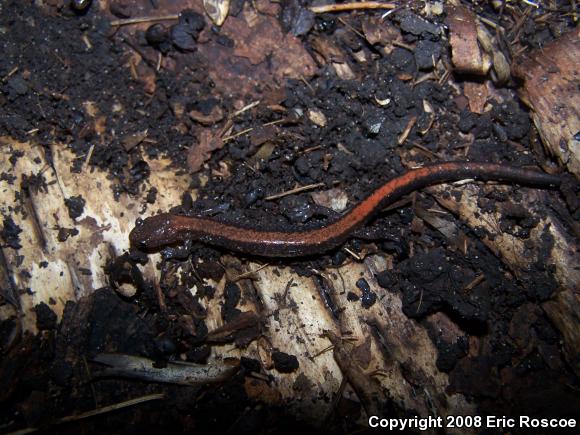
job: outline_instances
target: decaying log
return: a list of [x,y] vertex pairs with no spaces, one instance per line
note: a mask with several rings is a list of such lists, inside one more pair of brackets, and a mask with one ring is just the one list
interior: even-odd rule
[[[334,412],[333,403],[348,381],[352,390],[345,393],[360,401],[368,414],[380,411],[381,404],[389,402],[420,415],[475,415],[478,407],[461,394],[449,392],[449,376],[436,367],[438,352],[424,325],[404,315],[401,294],[382,289],[375,280],[376,273],[389,269],[392,258],[376,255],[329,270],[311,270],[311,277],[300,276],[290,268],[245,261],[242,272],[256,271],[238,281],[243,293],[237,308],[246,314],[244,320],[262,324],[262,335],[243,348],[228,342],[221,310],[226,278],[233,276],[232,257],[223,254],[221,261],[227,270],[220,282],[207,281],[216,291],[213,300],[201,300],[213,346],[211,360],[246,357],[262,361],[278,394],[260,398],[278,405],[291,398],[292,413],[316,424],[326,419]],[[164,159],[147,162],[152,170],[143,192],[154,186],[159,193],[154,206],[145,208],[143,198],[114,197],[110,174],[84,166],[80,175],[69,170],[75,156],[60,144],[52,144],[50,162],[40,145],[1,138],[0,147],[24,152],[13,165],[7,151],[0,155],[0,166],[10,169],[15,181],[1,180],[0,211],[22,229],[19,248],[3,247],[0,265],[3,285],[11,290],[12,308],[20,310],[23,330],[35,331],[34,306],[44,301],[60,316],[67,301],[75,300],[109,284],[104,265],[128,249],[128,234],[138,217],[146,217],[181,203],[181,195],[189,189],[189,177],[177,174]],[[541,306],[563,335],[567,360],[580,376],[580,309],[577,286],[580,281],[576,240],[568,235],[556,216],[547,211],[526,241],[498,231],[498,214],[482,213],[477,202],[478,185],[463,186],[461,202],[441,194],[450,188],[444,186],[431,188],[440,204],[472,228],[483,228],[496,237],[481,240],[502,259],[515,276],[522,274],[538,259],[553,265],[561,290]],[[578,143],[573,137],[580,129],[578,111],[577,74],[574,60],[578,58],[578,30],[545,49],[517,63],[515,69],[525,77],[527,99],[535,110],[534,119],[549,149],[578,176],[580,165]],[[455,67],[469,73],[486,74],[490,66],[477,44],[477,30],[472,16],[459,9],[449,15]],[[355,76],[339,48],[329,40],[318,38],[312,45],[344,80]],[[362,276],[379,299],[367,309],[347,301],[348,293]],[[298,357],[301,370],[283,375],[272,369],[271,352],[278,349]],[[160,280],[159,255],[150,255],[148,264],[141,269],[146,280],[158,284]],[[425,320],[441,327],[452,340],[459,328],[443,314],[436,314]],[[521,204],[529,211],[542,204],[545,191],[526,190]],[[64,200],[80,196],[85,200],[84,212],[77,218],[70,217]],[[440,221],[422,217],[447,237],[456,237],[458,233]],[[548,235],[553,243],[548,255],[542,249],[542,239]],[[468,35],[466,56],[455,50],[466,46],[460,35]],[[320,126],[327,122],[314,112],[308,114]],[[13,311],[2,309],[0,319],[12,315]],[[256,52],[247,47],[246,55]],[[74,228],[79,234],[67,233]]]
[[[30,142],[19,142],[6,138],[0,138],[0,167],[11,168],[11,175],[16,177],[11,183],[6,180],[0,181],[2,192],[0,211],[3,216],[9,216],[23,230],[19,235],[20,248],[3,247],[2,251],[9,274],[18,293],[24,330],[35,331],[34,306],[42,302],[47,304],[60,316],[66,302],[91,294],[94,290],[109,284],[105,271],[105,265],[129,247],[127,235],[142,211],[141,201],[123,196],[119,201],[115,200],[109,175],[97,169],[73,173],[70,168],[75,157],[68,149],[58,144],[51,146],[52,160],[48,162],[43,148]],[[162,186],[154,210],[168,208],[180,201],[180,192],[185,190],[188,182],[185,176],[176,176],[174,171],[162,169],[170,163],[162,160],[150,161],[152,184]],[[85,202],[83,213],[73,221],[69,213],[64,200],[81,195]],[[18,158],[13,166],[9,161],[10,150],[22,152],[22,157]]]
[[[442,194],[449,188],[443,186],[433,187],[437,201],[444,207],[457,215],[473,229],[485,229],[493,238],[483,237],[482,241],[507,265],[516,276],[520,276],[534,264],[539,261],[546,266],[554,265],[554,275],[560,285],[560,291],[542,305],[548,315],[563,335],[567,359],[577,374],[580,374],[580,330],[578,326],[580,318],[580,302],[578,297],[580,278],[578,247],[578,240],[566,231],[564,226],[555,214],[544,207],[546,192],[527,188],[519,204],[531,213],[541,210],[547,214],[531,232],[529,239],[522,239],[499,230],[499,215],[482,212],[478,203],[477,186],[471,185],[463,187],[462,200],[458,202]],[[547,254],[542,246],[543,240],[547,235],[553,242],[550,250]],[[482,189],[498,189],[498,185]]]
[[578,60],[580,56],[580,29],[576,28],[541,48],[530,53],[525,53],[513,62],[512,70],[515,75],[525,80],[521,93],[521,98],[530,105],[534,122],[539,131],[547,150],[572,172],[576,177],[580,177],[580,141],[578,135],[580,128],[580,76],[578,69]]

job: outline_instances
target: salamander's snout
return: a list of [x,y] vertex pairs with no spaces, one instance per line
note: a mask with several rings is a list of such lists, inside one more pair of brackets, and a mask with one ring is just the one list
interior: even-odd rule
[[135,227],[131,231],[129,235],[129,239],[131,247],[143,250],[147,248],[146,240],[143,229],[144,227],[144,220],[140,218],[136,221]]

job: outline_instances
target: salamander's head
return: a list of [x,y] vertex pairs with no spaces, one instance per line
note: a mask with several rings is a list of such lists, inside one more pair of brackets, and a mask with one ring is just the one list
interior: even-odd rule
[[145,251],[154,251],[179,241],[178,232],[174,224],[174,220],[176,216],[166,213],[156,215],[138,221],[134,229],[130,232],[129,237],[131,246],[137,249]]

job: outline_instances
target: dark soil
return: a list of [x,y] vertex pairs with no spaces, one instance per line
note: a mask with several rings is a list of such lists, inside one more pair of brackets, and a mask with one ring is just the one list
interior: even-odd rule
[[[170,156],[176,171],[191,173],[191,186],[199,189],[199,199],[194,203],[186,193],[173,212],[210,216],[229,222],[258,222],[270,228],[313,228],[335,218],[335,213],[314,203],[309,191],[269,202],[267,196],[312,183],[345,189],[351,204],[362,199],[388,178],[401,173],[411,164],[462,159],[535,167],[546,158],[529,150],[537,134],[522,103],[514,99],[481,116],[470,112],[466,103],[447,83],[428,79],[414,86],[412,80],[432,71],[432,55],[449,61],[449,48],[441,33],[442,17],[427,22],[410,9],[398,10],[387,18],[416,49],[397,47],[388,55],[349,29],[363,29],[363,21],[383,14],[374,10],[344,15],[301,16],[301,1],[288,1],[279,15],[282,27],[300,36],[310,51],[312,35],[326,35],[347,55],[357,80],[340,80],[329,63],[320,65],[314,78],[284,82],[279,93],[267,88],[254,90],[260,97],[285,109],[283,115],[261,105],[236,117],[231,134],[271,122],[277,123],[238,137],[212,152],[206,166],[193,172],[184,143],[199,145],[198,123],[175,113],[176,104],[209,116],[215,108],[230,108],[239,95],[223,92],[205,73],[213,65],[195,51],[197,44],[210,43],[228,47],[235,42],[191,12],[173,28],[158,27],[136,35],[114,30],[93,4],[80,12],[53,0],[46,9],[21,1],[4,1],[0,6],[0,135],[47,144],[61,141],[78,155],[73,169],[79,171],[91,146],[95,146],[89,164],[108,171],[115,180],[116,196],[145,193],[144,206],[155,208],[156,191],[143,192],[150,169],[141,156]],[[264,407],[259,400],[247,396],[244,384],[256,373],[267,373],[258,361],[242,359],[240,371],[232,379],[216,387],[186,387],[91,377],[98,368],[89,361],[100,352],[119,352],[144,356],[163,364],[184,354],[188,362],[205,363],[212,347],[200,298],[214,299],[214,289],[203,284],[202,278],[221,279],[220,251],[198,243],[164,249],[162,290],[168,307],[160,312],[155,288],[141,276],[135,265],[148,260],[141,252],[128,252],[108,268],[112,283],[132,282],[138,289],[137,296],[127,301],[107,287],[74,304],[69,302],[60,324],[47,304],[36,307],[39,335],[25,335],[16,346],[4,347],[16,322],[0,323],[0,432],[30,427],[45,428],[46,433],[136,433],[152,431],[239,432],[247,433],[294,432],[305,428],[283,409]],[[394,255],[394,269],[377,275],[380,285],[402,294],[405,314],[421,323],[432,313],[444,312],[462,328],[465,337],[448,344],[435,329],[429,332],[439,351],[438,368],[450,374],[450,391],[463,393],[476,403],[483,414],[571,417],[579,408],[578,383],[561,354],[561,337],[537,303],[547,300],[558,287],[549,267],[539,263],[516,279],[480,240],[482,233],[454,222],[471,239],[467,256],[450,247],[444,235],[428,226],[413,227],[414,207],[430,208],[435,199],[423,192],[398,208],[381,214],[372,224],[373,242],[356,238],[346,244],[351,251],[376,250]],[[511,186],[506,194],[480,198],[481,210],[507,210],[500,229],[525,240],[539,222],[529,213],[509,207],[519,188]],[[240,319],[240,287],[229,283],[221,303],[223,321],[243,324],[226,339],[243,346],[261,335],[260,319]],[[174,58],[184,68],[158,71],[153,94],[126,70],[130,50],[138,50],[153,65],[158,53]],[[529,48],[538,47],[562,33],[571,23],[556,13],[545,21],[525,20],[520,30],[520,42]],[[163,391],[167,398],[75,423],[50,426],[57,419],[130,398]],[[301,274],[341,264],[348,258],[342,249],[320,257],[287,261]],[[109,117],[102,133],[93,130],[82,105],[88,100],[107,114],[114,102],[125,109]],[[378,299],[363,278],[352,285],[349,301],[369,309]],[[20,228],[5,214],[0,235],[2,246],[18,250]],[[300,371],[296,356],[274,351],[274,366],[281,373]],[[469,335],[488,337],[484,356],[469,357]],[[67,206],[73,219],[82,215],[85,201],[81,196],[70,198]],[[424,101],[437,108],[438,126],[420,134],[430,124]],[[307,110],[322,111],[327,121],[323,128],[307,120]],[[348,425],[338,411],[326,429],[336,431]],[[402,146],[396,143],[414,116],[416,123]],[[131,136],[146,129],[150,141],[134,144]],[[484,3],[478,12],[497,21],[497,12]],[[204,262],[194,268],[186,266],[192,252]],[[226,161],[232,175],[224,177],[214,175]],[[468,148],[460,133],[472,133],[476,139]],[[462,291],[480,274],[484,280],[468,292]],[[243,1],[233,1],[230,16],[239,13]],[[356,64],[352,56],[364,53],[370,61]],[[184,290],[194,285],[203,289],[194,297]],[[557,192],[548,192],[545,201],[561,201]],[[0,168],[2,179],[11,180],[10,168]],[[128,13],[117,1],[115,16]],[[546,235],[543,248],[549,250],[553,241]],[[263,144],[275,144],[264,156]],[[180,280],[174,275],[179,263],[182,267]],[[392,103],[380,107],[376,101],[387,99]],[[563,12],[570,2],[561,2]],[[450,188],[449,195],[461,195]]]

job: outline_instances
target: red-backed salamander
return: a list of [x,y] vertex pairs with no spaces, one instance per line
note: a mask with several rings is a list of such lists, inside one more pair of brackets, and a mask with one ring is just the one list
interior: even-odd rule
[[445,162],[411,170],[388,181],[336,221],[320,228],[294,231],[272,231],[246,227],[224,223],[213,219],[175,215],[165,213],[146,218],[132,230],[129,237],[132,247],[149,251],[190,239],[235,251],[253,255],[272,257],[296,257],[323,253],[344,243],[354,231],[361,227],[380,211],[405,195],[432,184],[469,179],[506,182],[547,187],[558,187],[561,181],[559,176],[497,164],[462,162]]

